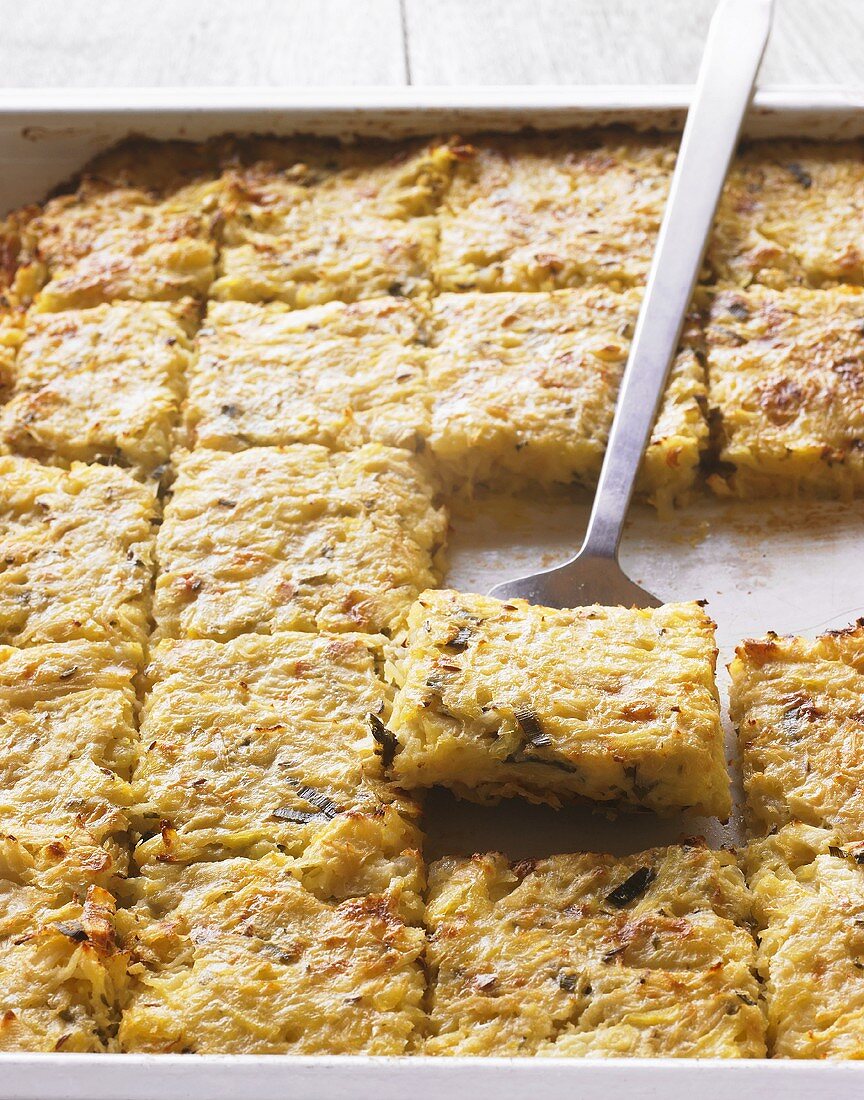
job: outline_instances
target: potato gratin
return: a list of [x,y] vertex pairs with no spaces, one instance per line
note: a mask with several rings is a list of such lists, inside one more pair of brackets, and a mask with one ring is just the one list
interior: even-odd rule
[[[423,788],[444,784],[470,800],[592,801],[596,807],[728,815],[731,803],[715,674],[714,626],[699,604],[558,611],[444,590],[449,498],[596,483],[675,159],[673,137],[613,130],[348,144],[306,139],[218,137],[204,145],[131,141],[98,157],[71,191],[8,215],[0,238],[0,1050],[439,1055],[864,1057],[864,626],[811,641],[773,636],[742,644],[732,668],[751,842],[740,856],[689,841],[624,857],[586,852],[513,862],[502,853],[423,860]],[[662,513],[705,489],[738,497],[808,494],[850,497],[864,488],[864,153],[860,144],[754,143],[735,162],[637,488]]]

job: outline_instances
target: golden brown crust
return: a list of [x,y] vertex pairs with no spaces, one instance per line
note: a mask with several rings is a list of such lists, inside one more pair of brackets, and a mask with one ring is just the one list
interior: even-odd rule
[[425,360],[426,314],[414,302],[388,297],[347,304],[335,302],[305,310],[292,310],[281,302],[264,305],[235,302],[212,302],[197,341],[197,355],[190,374],[185,418],[188,446],[236,451],[246,447],[314,443],[342,450],[370,440],[416,450],[423,443],[430,399]]
[[217,212],[218,190],[216,183],[196,183],[161,198],[135,187],[122,187],[86,177],[76,193],[53,198],[26,226],[22,236],[22,250],[26,255],[26,271],[38,309],[48,311],[88,308],[119,299],[165,301],[204,297],[213,278],[216,247],[212,235],[212,224]]
[[861,326],[864,313],[864,290],[844,286],[829,290],[792,289],[777,291],[754,286],[746,291],[720,291],[713,296],[706,333],[710,404],[720,422],[720,459],[735,469],[718,488],[745,497],[805,493],[849,498],[864,486],[864,365],[861,358]]
[[215,864],[154,867],[133,883],[135,904],[128,915],[129,937],[139,958],[119,1035],[121,1050],[158,1052],[339,1054],[403,1054],[414,1048],[423,1020],[424,979],[419,960],[425,940],[421,929],[404,924],[391,897],[371,895],[333,903],[306,890],[292,872],[291,860],[274,853],[257,860],[232,859]]
[[404,907],[416,909],[416,850],[420,843],[417,806],[380,777],[369,734],[368,715],[386,713],[386,691],[376,672],[378,640],[361,634],[317,635],[284,633],[277,637],[250,635],[225,643],[202,641],[164,642],[156,647],[146,674],[146,696],[141,725],[141,753],[134,776],[135,820],[142,839],[134,853],[139,866],[157,861],[191,862],[243,855],[257,858],[274,849],[298,858],[305,884],[317,891],[338,880],[330,892],[334,896],[382,892],[404,880]]
[[780,288],[796,285],[815,287],[864,282],[864,241],[861,230],[864,208],[864,142],[763,141],[755,143],[739,154],[730,171],[717,214],[716,225],[708,246],[707,263],[714,281],[744,287],[753,283]]
[[763,833],[796,819],[810,824],[834,828],[842,835],[856,838],[864,834],[864,749],[861,744],[861,727],[864,720],[864,623],[860,622],[848,630],[826,634],[813,641],[802,638],[770,636],[766,639],[746,641],[738,648],[730,669],[732,680],[730,711],[738,729],[749,820],[754,829]]
[[66,846],[77,837],[107,848],[118,870],[122,870],[127,851],[128,809],[132,801],[129,780],[136,750],[135,695],[132,680],[142,661],[140,646],[115,642],[77,641],[19,649],[0,645],[0,819],[4,832],[35,853],[54,842]]
[[97,641],[115,639],[144,643],[149,627],[148,613],[153,570],[153,547],[158,508],[154,486],[138,483],[126,470],[72,463],[70,470],[41,466],[29,459],[0,455],[0,643],[18,646],[82,639]]
[[212,295],[219,300],[282,301],[294,308],[305,308],[334,300],[349,302],[389,294],[415,297],[431,291],[430,272],[437,241],[437,226],[432,215],[449,174],[452,159],[448,149],[433,142],[429,145],[374,143],[354,147],[311,142],[253,142],[244,153],[245,162],[225,174],[225,242]]
[[726,818],[731,805],[714,675],[714,625],[697,604],[671,604],[655,609],[589,607],[559,610],[445,590],[424,592],[410,612],[403,646],[393,646],[390,673],[398,686],[390,726],[397,745],[392,761],[394,778],[409,789],[443,783],[465,797],[486,802],[514,794],[555,805],[567,797],[633,802],[663,813],[690,807]]
[[861,864],[864,859],[864,844],[860,838],[852,841],[834,832],[795,822],[783,827],[777,834],[750,844],[743,857],[753,898],[753,914],[759,939],[758,968],[765,990],[770,1055],[786,1058],[864,1058],[864,881]]
[[[601,286],[548,293],[443,294],[433,300],[428,383],[432,398],[429,444],[450,488],[490,484],[511,487],[531,482],[542,484],[578,482],[590,487],[596,484],[640,302],[641,291],[616,292]],[[704,371],[695,353],[699,340],[691,321],[682,351],[674,363],[667,394],[648,450],[638,488],[662,505],[684,497],[693,484],[701,450],[707,445],[707,425],[702,412],[705,395]]]
[[624,858],[585,853],[511,863],[499,854],[440,860],[431,866],[426,918],[431,986],[428,1055],[649,1056],[756,1057],[764,1054],[764,1024],[754,975],[755,945],[748,928],[749,898],[733,855],[693,845],[652,850]]
[[331,452],[320,446],[299,444],[281,448],[252,448],[235,454],[198,450],[182,460],[156,544],[160,568],[155,595],[157,634],[162,637],[210,637],[223,641],[242,633],[274,633],[285,630],[390,631],[396,628],[419,591],[440,578],[437,556],[444,541],[446,517],[435,504],[435,488],[420,462],[407,452],[372,443],[348,452]]
[[64,463],[110,461],[133,467],[142,477],[150,474],[169,458],[192,345],[190,337],[197,325],[198,311],[193,301],[176,303],[118,302],[89,309],[47,313],[31,312],[25,322],[14,366],[14,385],[0,416],[0,438],[10,450],[46,461]]
[[109,892],[91,884],[80,901],[56,897],[36,887],[23,885],[0,878],[0,1052],[99,1052],[116,1049],[115,1041],[126,980],[127,956],[118,947],[114,934],[115,900]]
[[438,291],[548,291],[557,288],[604,282],[617,289],[644,284],[674,162],[674,144],[669,138],[607,132],[520,136],[482,136],[452,148],[458,164],[440,214],[440,239],[434,273]]

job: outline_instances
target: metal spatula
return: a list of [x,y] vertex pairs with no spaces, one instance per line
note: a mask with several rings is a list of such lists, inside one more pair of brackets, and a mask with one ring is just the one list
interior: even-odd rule
[[668,199],[620,393],[586,535],[579,553],[561,566],[495,586],[489,594],[503,599],[517,597],[554,607],[573,607],[587,604],[657,606],[661,601],[629,579],[618,564],[618,549],[637,473],[656,417],[698,274],[716,209],[769,34],[773,0],[722,0],[712,19],[692,104],[689,111]]

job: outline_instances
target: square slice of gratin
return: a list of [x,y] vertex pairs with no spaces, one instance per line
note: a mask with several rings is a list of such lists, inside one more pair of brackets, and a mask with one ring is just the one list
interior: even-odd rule
[[501,853],[442,859],[431,865],[426,909],[429,1019],[425,1053],[435,1055],[614,1057],[757,1057],[765,1055],[764,1024],[754,970],[757,948],[748,927],[750,898],[733,854],[683,844],[623,857],[586,853],[510,863]]
[[141,724],[141,754],[134,776],[137,827],[142,837],[135,854],[139,866],[159,861],[190,862],[236,855],[257,857],[275,849],[297,859],[298,873],[309,886],[338,894],[348,882],[353,892],[376,893],[401,880],[407,908],[413,908],[417,897],[418,807],[381,778],[369,727],[386,712],[386,687],[375,672],[381,638],[348,634],[331,635],[286,633],[276,636],[247,635],[224,643],[202,640],[166,641],[156,646],[146,673],[146,695]]
[[864,1058],[864,841],[859,837],[852,842],[835,832],[798,822],[782,827],[776,834],[751,843],[745,851],[745,866],[753,898],[754,925],[759,939],[758,966],[767,1006],[769,1055],[784,1058]]
[[767,141],[755,143],[736,158],[729,172],[706,255],[713,280],[743,287],[755,283],[781,288],[793,285],[816,286],[864,282],[864,146],[860,142]]
[[[114,870],[123,873],[128,846],[128,809],[132,801],[129,780],[136,755],[135,692],[132,680],[143,659],[140,647],[131,643],[74,641],[61,644],[49,643],[22,649],[0,645],[0,831],[35,854],[53,844],[102,847],[114,862]],[[101,852],[92,853],[99,874],[107,871]]]
[[15,360],[11,392],[8,402],[0,411],[0,438],[10,450],[49,462],[110,461],[148,474],[167,460],[184,390],[191,345],[190,335],[197,322],[197,307],[189,300],[179,303],[118,302],[89,309],[44,314],[31,312],[24,323],[23,339]]
[[473,144],[453,147],[458,163],[439,215],[440,237],[434,275],[439,291],[542,291],[602,282],[618,289],[644,284],[674,165],[675,145],[669,138],[641,136],[631,139],[612,134],[598,135],[572,134],[549,136],[478,138]]
[[235,453],[197,450],[182,460],[156,544],[160,570],[155,595],[157,634],[162,637],[206,637],[225,640],[243,633],[275,633],[283,630],[389,632],[397,626],[420,591],[440,578],[438,561],[446,532],[446,514],[435,504],[436,491],[422,464],[406,451],[370,444],[348,452],[332,452],[320,446],[296,444],[283,448],[253,448]]
[[864,489],[864,403],[861,396],[864,385],[864,290],[847,286],[823,291],[794,288],[780,291],[755,286],[745,291],[722,291],[713,297],[706,333],[710,406],[718,424],[722,474],[712,476],[711,483],[718,493],[750,497],[807,494],[848,498]]
[[151,1052],[339,1054],[406,1054],[416,1047],[425,1017],[422,1002],[426,983],[420,959],[426,941],[422,929],[405,923],[389,893],[336,898],[306,888],[294,875],[291,861],[276,852],[255,860],[237,858],[215,863],[155,865],[129,884],[133,905],[125,916],[138,961],[124,1009],[119,1041],[122,1050]]
[[116,1036],[127,973],[128,958],[119,946],[115,932],[115,898],[108,891],[83,879],[78,892],[59,893],[50,875],[41,874],[13,859],[7,859],[10,845],[7,837],[0,840],[0,1052],[100,1052],[116,1049]]
[[73,462],[69,470],[43,466],[27,458],[0,455],[0,643],[18,646],[82,639],[97,641],[116,638],[144,644],[147,633],[153,561],[154,527],[158,513],[155,486],[139,483],[125,470]]
[[16,286],[28,288],[39,310],[52,311],[88,308],[118,300],[163,301],[205,297],[213,277],[216,250],[211,227],[218,211],[218,185],[204,181],[161,190],[121,185],[94,177],[85,178],[76,192],[53,198],[22,227]]
[[[599,473],[641,297],[640,290],[618,293],[601,286],[548,293],[444,294],[434,300],[428,386],[432,396],[430,446],[447,482],[456,487],[504,481],[508,484],[577,482],[593,487]],[[707,445],[708,427],[703,413],[706,391],[703,366],[698,358],[700,337],[695,317],[688,326],[683,349],[674,362],[667,393],[649,445],[638,488],[663,505],[685,496],[694,481],[701,450]]]
[[335,300],[348,302],[390,294],[410,297],[430,292],[430,270],[437,242],[437,225],[433,215],[450,172],[453,157],[446,146],[391,145],[387,142],[351,147],[318,142],[264,142],[254,143],[223,178],[225,211],[224,242],[212,296],[221,300],[280,301],[300,309]]
[[828,633],[814,640],[772,635],[742,643],[730,667],[732,682],[730,710],[738,729],[746,798],[746,810],[754,830],[767,832],[796,819],[818,826],[832,827],[853,838],[864,837],[864,620],[849,629]]
[[317,443],[341,450],[370,440],[418,450],[429,401],[425,364],[425,316],[412,302],[390,297],[348,304],[333,302],[313,309],[292,311],[282,303],[258,305],[241,302],[211,303],[205,324],[197,338],[197,356],[191,372],[185,418],[189,445],[224,450],[239,450],[249,446]]
[[576,796],[601,801],[635,803],[662,812],[689,809],[726,818],[731,805],[714,671],[716,660],[714,625],[697,603],[665,605],[655,609],[588,607],[560,610],[444,590],[425,592],[410,611],[403,645],[393,646],[390,673],[398,686],[389,728],[395,741],[388,751],[395,780],[408,789],[443,784],[469,800],[488,801],[518,795],[554,805]]

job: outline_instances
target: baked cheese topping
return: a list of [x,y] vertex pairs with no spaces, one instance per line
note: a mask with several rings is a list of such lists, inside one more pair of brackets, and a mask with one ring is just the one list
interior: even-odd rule
[[617,289],[644,284],[674,165],[675,145],[672,139],[641,136],[626,140],[611,132],[598,135],[572,133],[552,136],[484,137],[453,149],[458,164],[440,213],[440,239],[434,273],[438,291],[540,291],[603,282]]
[[114,931],[115,905],[113,895],[93,884],[80,897],[63,899],[27,882],[8,878],[0,849],[0,1052],[98,1052],[115,1049],[121,1002],[126,980],[128,958],[117,947]]
[[426,341],[424,313],[407,300],[390,297],[348,304],[334,302],[310,309],[292,311],[282,303],[256,305],[239,302],[212,303],[197,342],[197,358],[190,376],[186,418],[189,446],[235,451],[250,446],[316,443],[341,450],[370,440],[416,449],[429,401],[424,354]]
[[864,373],[862,358],[862,325],[864,321],[864,290],[848,287],[816,291],[799,288],[778,291],[753,287],[746,291],[722,291],[713,298],[706,334],[710,403],[720,422],[720,459],[734,469],[727,479],[713,478],[716,490],[746,497],[769,495],[793,495],[800,490],[823,495],[849,497],[864,486],[864,406],[860,394]]
[[734,161],[720,202],[715,229],[708,246],[707,261],[714,280],[744,286],[754,282],[778,288],[799,284],[806,286],[864,282],[864,242],[860,228],[864,214],[864,146],[859,142],[764,141],[753,144]]
[[439,578],[437,559],[445,538],[446,514],[434,504],[435,490],[419,461],[404,451],[373,444],[337,454],[316,445],[297,445],[281,448],[254,448],[233,454],[198,450],[182,460],[156,544],[160,570],[154,596],[158,636],[227,639],[242,633],[274,633],[286,630],[389,631],[399,624],[416,595]]
[[425,981],[419,960],[424,946],[423,930],[403,923],[393,898],[385,893],[334,900],[308,891],[294,875],[290,859],[274,852],[256,860],[236,859],[182,867],[165,863],[129,882],[137,903],[126,917],[139,961],[119,1033],[121,1050],[160,1052],[336,1054],[340,1053],[405,1054],[415,1046],[424,1018],[422,1003]]
[[[478,483],[573,482],[594,486],[600,469],[641,296],[638,290],[618,294],[602,286],[549,293],[443,294],[432,301],[433,349],[430,353],[429,384],[434,399],[429,443],[447,481],[454,486]],[[650,444],[639,488],[666,504],[692,486],[701,448],[707,445],[707,426],[700,407],[705,397],[704,371],[690,347],[675,362],[666,399]]]
[[369,739],[369,717],[384,712],[387,692],[376,674],[377,640],[368,636],[284,634],[274,637],[248,635],[226,643],[199,640],[160,643],[146,672],[146,697],[141,726],[142,753],[134,777],[137,826],[143,838],[135,852],[138,865],[158,860],[191,861],[236,855],[259,856],[275,849],[301,859],[306,881],[320,885],[338,874],[345,880],[353,858],[355,891],[380,892],[395,879],[413,876],[420,839],[414,804],[381,779]]
[[244,166],[228,171],[223,179],[225,211],[224,242],[212,296],[221,300],[280,301],[301,309],[333,300],[348,302],[385,295],[414,296],[430,292],[430,272],[437,242],[437,224],[432,216],[449,174],[453,156],[445,146],[416,147],[373,143],[360,147],[263,141],[252,143]]
[[76,193],[52,199],[24,229],[23,244],[31,279],[39,287],[35,302],[40,310],[51,311],[87,308],[121,299],[161,301],[204,297],[214,276],[215,246],[211,237],[211,223],[216,215],[218,190],[215,184],[194,184],[162,197],[137,188],[117,186],[95,179],[85,179]]
[[762,639],[746,641],[738,648],[730,669],[732,677],[731,714],[738,728],[748,812],[755,830],[766,832],[795,819],[814,825],[833,827],[853,839],[864,836],[864,621],[852,628],[823,635],[814,641],[771,634]]
[[95,844],[104,844],[119,866],[127,850],[128,808],[132,800],[128,782],[136,752],[135,697],[132,679],[141,660],[140,646],[115,642],[78,641],[19,649],[0,645],[0,819],[4,833],[35,849],[83,832]]
[[11,450],[51,462],[112,460],[148,473],[167,460],[183,394],[191,344],[189,337],[197,322],[197,308],[190,300],[175,304],[124,302],[50,314],[31,313],[25,324],[24,338],[15,361],[14,384],[8,404],[0,412],[0,438]]
[[849,843],[833,832],[797,822],[782,828],[776,835],[751,843],[744,857],[753,898],[753,913],[759,938],[758,969],[763,980],[767,1007],[769,1052],[777,1058],[864,1058],[864,871],[864,846],[861,839]]
[[671,604],[655,609],[589,607],[559,610],[445,590],[424,592],[409,613],[403,645],[393,646],[390,673],[398,686],[389,727],[396,740],[391,772],[406,789],[442,784],[473,800],[486,801],[517,795],[556,805],[569,796],[636,803],[660,812],[689,809],[726,818],[731,806],[714,672],[716,659],[714,625],[697,604]]
[[686,845],[648,851],[623,858],[587,853],[511,863],[501,854],[477,855],[469,859],[445,858],[431,865],[426,917],[430,981],[427,1055],[524,1055],[612,1057],[632,1056],[757,1057],[764,1054],[764,1024],[754,970],[756,947],[748,928],[749,898],[733,854]]
[[144,644],[148,628],[149,591],[153,569],[154,524],[158,507],[153,486],[138,483],[126,470],[73,463],[69,471],[40,465],[27,458],[0,456],[0,643],[19,646],[84,638],[92,641],[123,639]]

